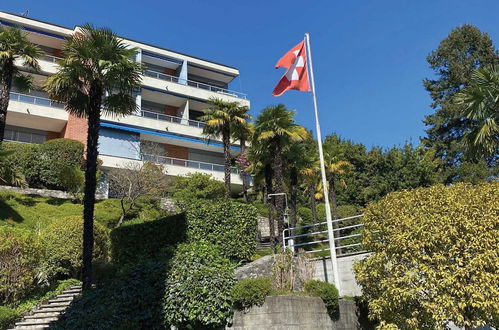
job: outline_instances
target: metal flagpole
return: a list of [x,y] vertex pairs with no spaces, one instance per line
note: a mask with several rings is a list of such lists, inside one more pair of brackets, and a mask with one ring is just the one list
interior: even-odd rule
[[318,110],[316,97],[314,76],[312,62],[312,57],[310,43],[310,38],[308,33],[305,33],[305,39],[307,47],[307,53],[311,85],[311,89],[313,97],[315,115],[318,147],[319,151],[321,173],[325,204],[326,221],[327,223],[330,253],[333,271],[334,281],[336,287],[341,294],[338,266],[336,254],[335,240],[334,237],[331,213],[329,201],[328,188],[325,169],[321,134],[318,114]]

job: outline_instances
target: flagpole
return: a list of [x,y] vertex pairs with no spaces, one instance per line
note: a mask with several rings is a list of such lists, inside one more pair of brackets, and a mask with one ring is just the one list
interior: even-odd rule
[[317,140],[319,152],[321,175],[324,194],[326,219],[328,232],[330,254],[332,265],[335,286],[341,294],[340,284],[336,251],[331,214],[331,210],[329,202],[328,187],[325,168],[321,133],[319,121],[315,87],[314,75],[313,71],[312,58],[310,43],[310,38],[308,33],[305,33],[305,38],[307,49],[307,53],[311,85],[311,89],[313,97],[315,115],[316,125]]

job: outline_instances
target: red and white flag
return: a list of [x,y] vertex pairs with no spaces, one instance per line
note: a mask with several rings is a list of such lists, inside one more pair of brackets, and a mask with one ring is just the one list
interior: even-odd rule
[[272,96],[280,96],[286,91],[292,89],[302,91],[310,91],[307,70],[305,41],[302,41],[285,54],[276,64],[276,68],[283,67],[288,69],[274,89]]

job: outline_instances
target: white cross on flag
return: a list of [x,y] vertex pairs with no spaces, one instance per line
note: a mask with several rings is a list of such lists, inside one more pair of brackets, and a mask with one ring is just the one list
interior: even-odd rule
[[289,89],[304,91],[310,91],[310,87],[309,85],[306,64],[306,50],[304,41],[302,41],[283,56],[276,65],[276,69],[280,67],[284,67],[288,69],[274,89],[272,96],[279,96]]

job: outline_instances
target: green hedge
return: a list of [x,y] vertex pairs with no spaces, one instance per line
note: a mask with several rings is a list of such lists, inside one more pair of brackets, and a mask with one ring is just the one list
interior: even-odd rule
[[313,296],[320,297],[323,301],[329,313],[334,312],[338,307],[339,293],[337,289],[333,284],[326,282],[318,280],[310,280],[305,283],[304,288],[305,292]]
[[215,201],[200,201],[191,204],[187,211],[188,235],[188,240],[194,242],[200,240],[206,240],[218,246],[222,254],[229,259],[238,260],[250,260],[256,250],[257,220],[257,211],[252,205],[244,204],[228,200],[219,200]]
[[41,144],[27,144],[15,142],[5,142],[2,147],[8,150],[14,150],[14,153],[6,157],[2,163],[6,166],[10,166],[18,173],[24,176],[29,187],[35,187],[53,189],[65,189],[60,179],[62,170],[66,168],[83,168],[84,164],[83,151],[84,153],[84,146],[81,142],[69,139],[54,139]]
[[256,305],[261,306],[265,302],[265,298],[271,293],[272,289],[272,279],[268,277],[260,277],[262,278],[246,279],[241,280],[235,284],[232,288],[231,293],[232,299],[234,306],[238,309],[246,309],[252,306]]
[[21,312],[20,314],[17,310],[4,306],[0,306],[0,329],[8,329],[8,328],[13,326],[16,321],[21,317]]
[[229,321],[232,315],[231,288],[234,282],[233,271],[230,261],[222,256],[216,246],[202,241],[179,245],[172,263],[172,269],[166,281],[166,287],[164,301],[165,323],[181,329],[204,328],[223,326]]
[[[68,277],[79,278],[81,270],[82,260],[83,230],[83,220],[81,216],[71,216],[57,219],[44,229],[42,233],[42,238],[46,252],[44,264],[44,270],[48,279],[58,279]],[[109,253],[109,236],[106,228],[97,222],[94,222],[94,242],[93,257],[95,261],[107,261]]]
[[219,199],[224,197],[226,191],[223,182],[216,180],[209,174],[193,173],[195,174],[189,174],[184,177],[177,177],[174,179],[170,193],[175,201],[184,209],[189,206],[190,203],[200,199],[209,200]]
[[34,289],[36,281],[36,277],[43,253],[43,248],[37,236],[24,229],[14,227],[0,226],[0,303],[12,303],[24,297]]
[[158,255],[161,249],[167,246],[175,245],[180,242],[185,241],[187,225],[184,213],[149,222],[122,226],[116,229],[111,232],[112,252],[112,257],[113,261],[119,264],[123,264],[132,263],[138,260],[152,258]]

